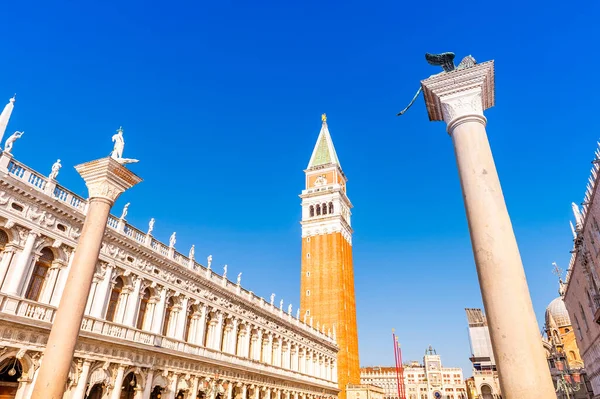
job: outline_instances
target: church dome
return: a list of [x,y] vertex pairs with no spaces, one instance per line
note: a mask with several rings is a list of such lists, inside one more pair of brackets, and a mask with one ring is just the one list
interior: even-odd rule
[[550,318],[552,318],[557,327],[564,327],[569,326],[572,324],[568,313],[562,296],[556,298],[552,301],[550,303],[546,309],[546,326],[550,325]]

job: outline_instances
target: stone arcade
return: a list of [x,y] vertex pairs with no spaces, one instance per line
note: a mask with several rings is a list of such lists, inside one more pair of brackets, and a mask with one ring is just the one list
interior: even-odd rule
[[[125,219],[110,215],[70,372],[65,398],[122,399],[173,398],[192,399],[305,399],[332,398],[337,395],[337,346],[335,332],[318,330],[292,314],[291,308],[276,307],[241,287],[241,272],[235,283],[178,252],[173,245],[167,245],[152,237],[153,220],[147,234],[128,224]],[[0,398],[26,399],[30,396],[42,359],[42,355],[63,289],[87,209],[87,201],[57,183],[57,172],[49,179],[13,158],[12,154],[4,152],[0,157]],[[26,142],[17,142],[16,153],[23,153]],[[10,116],[13,100],[3,114],[0,121]]]

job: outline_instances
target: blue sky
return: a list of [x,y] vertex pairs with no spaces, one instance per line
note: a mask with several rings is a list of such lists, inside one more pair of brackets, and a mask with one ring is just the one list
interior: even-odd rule
[[149,3],[140,1],[49,2],[21,0],[3,4],[0,79],[0,99],[19,93],[9,129],[27,132],[13,147],[16,158],[46,174],[57,157],[63,159],[59,182],[84,196],[87,191],[72,165],[108,155],[112,147],[110,137],[121,124],[125,130],[125,156],[141,160],[130,168],[145,179],[117,202],[114,214],[130,201],[128,221],[144,230],[151,216],[156,218],[155,235],[164,241],[177,230],[177,248],[185,254],[194,243],[198,259],[212,254],[217,271],[226,262],[232,275],[243,270],[243,285],[266,298],[273,292],[296,307],[299,301],[300,245],[300,194],[305,169],[320,128],[320,114],[326,111],[332,137],[348,180],[348,192],[353,204],[354,252],[361,364],[393,364],[390,329],[395,326],[407,359],[421,359],[427,345],[434,345],[446,365],[463,367],[470,376],[469,351],[464,308],[482,306],[451,142],[442,122],[429,123],[422,98],[401,119],[394,116],[412,97],[421,79],[439,71],[425,63],[424,52],[455,51],[458,59],[471,53],[478,61],[496,60],[496,107],[487,111],[488,133],[519,243],[538,319],[542,322],[545,305],[557,295],[556,277],[551,274],[551,261],[566,267],[572,242],[568,225],[571,201],[581,202],[600,129],[595,96],[600,86],[586,51],[597,47],[599,2],[584,2],[576,8],[561,2],[495,2],[301,1],[178,1]]

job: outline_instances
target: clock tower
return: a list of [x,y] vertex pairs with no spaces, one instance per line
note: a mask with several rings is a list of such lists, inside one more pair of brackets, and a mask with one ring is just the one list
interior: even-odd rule
[[340,390],[339,398],[346,399],[346,384],[360,384],[360,374],[352,252],[351,203],[346,192],[347,179],[343,172],[328,129],[326,115],[323,113],[321,130],[305,173],[305,188],[300,196],[302,209],[302,245],[300,309],[307,320],[312,320],[313,326],[319,325],[326,330],[330,329],[335,333],[339,351],[337,360],[338,382]]

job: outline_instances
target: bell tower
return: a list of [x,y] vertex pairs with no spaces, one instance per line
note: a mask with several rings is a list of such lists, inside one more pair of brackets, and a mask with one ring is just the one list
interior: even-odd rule
[[338,383],[340,390],[339,399],[346,399],[346,384],[360,384],[360,374],[352,252],[351,203],[346,192],[347,179],[343,172],[328,129],[326,114],[323,113],[321,130],[305,173],[305,188],[300,196],[302,209],[302,245],[300,309],[307,319],[312,320],[314,327],[318,323],[326,329],[331,328],[335,335],[340,350],[337,358]]

